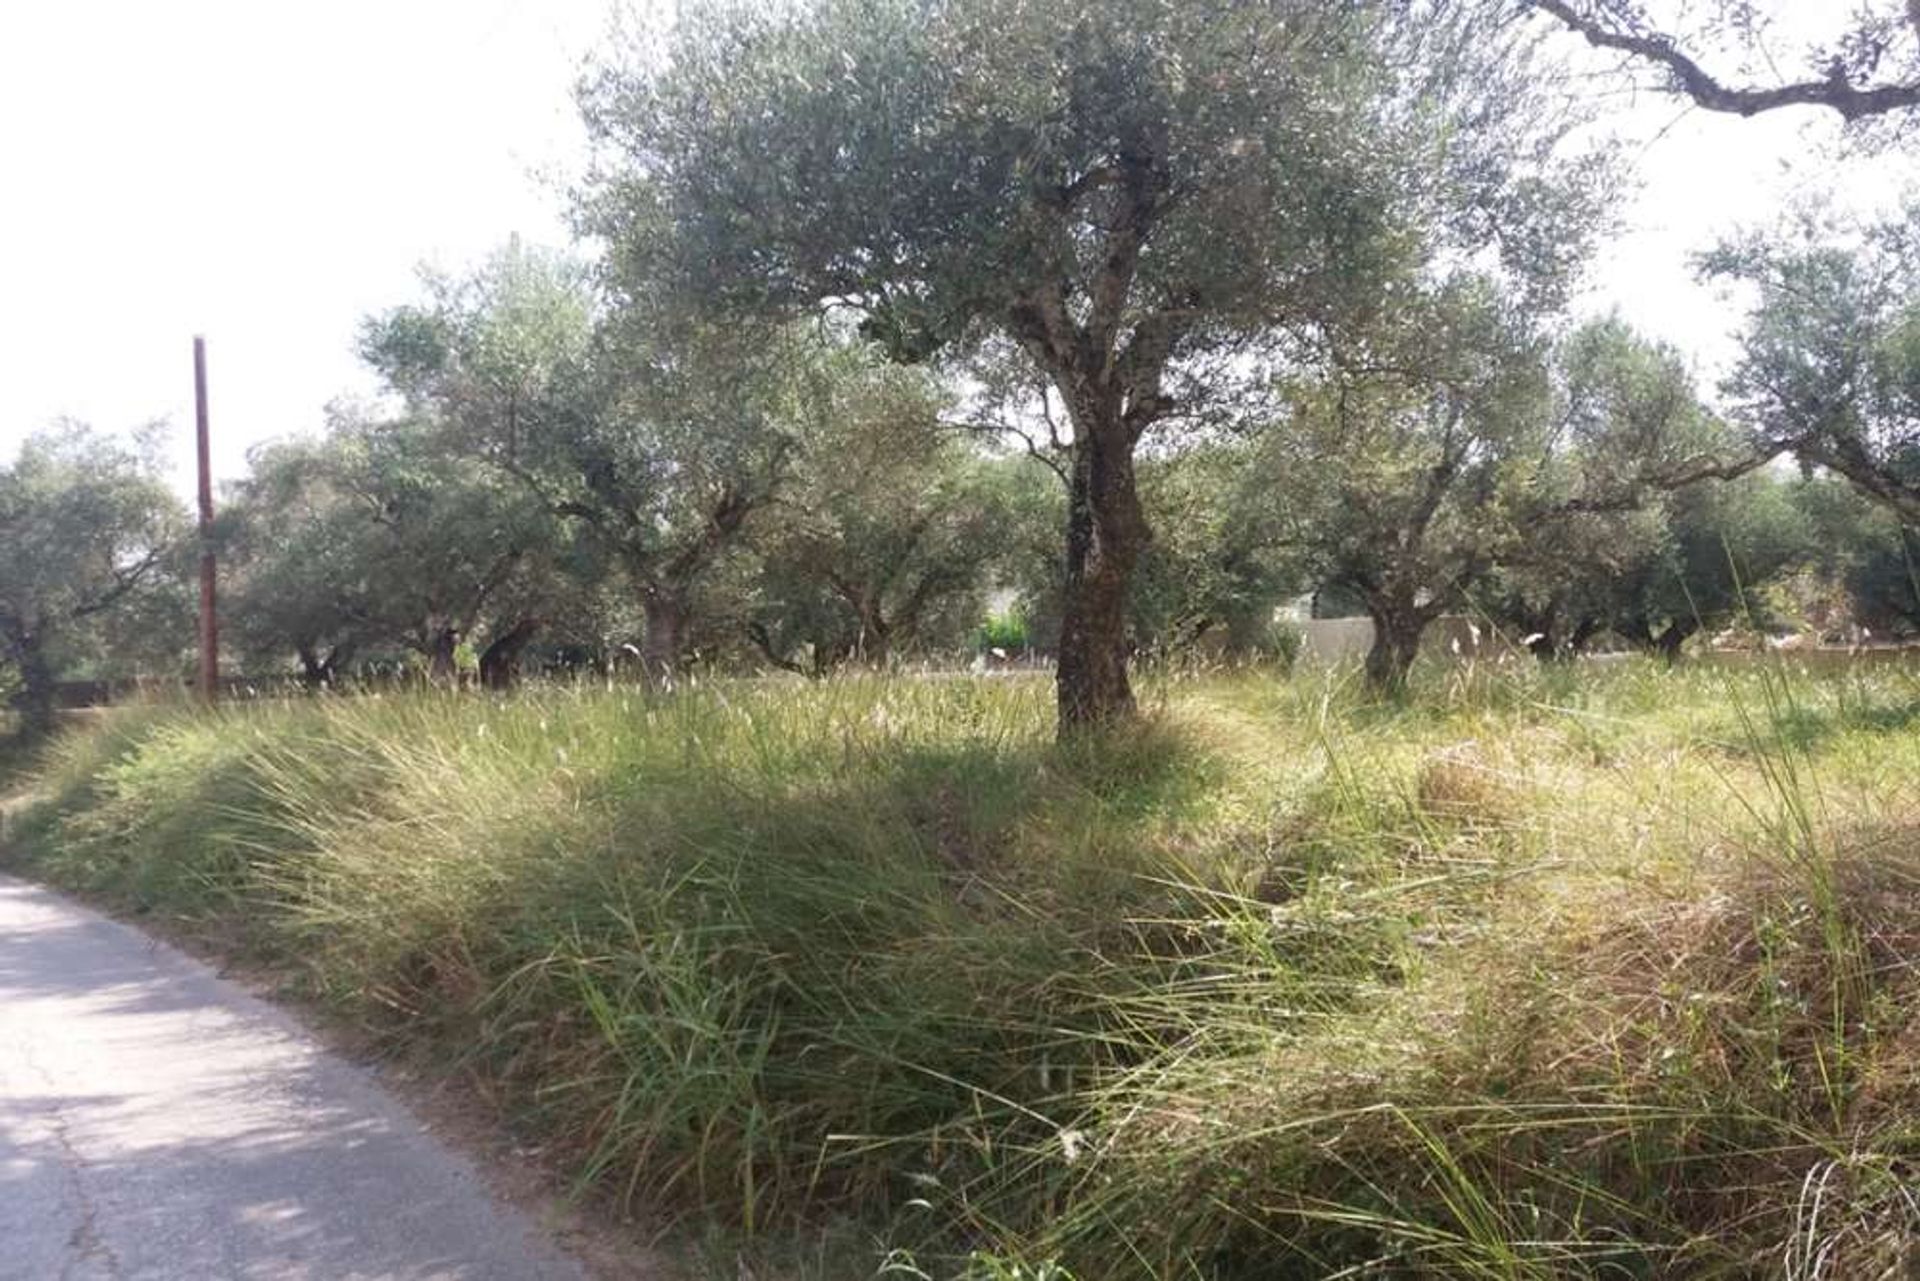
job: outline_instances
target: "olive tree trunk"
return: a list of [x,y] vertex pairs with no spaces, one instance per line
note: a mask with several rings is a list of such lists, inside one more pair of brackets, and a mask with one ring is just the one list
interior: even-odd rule
[[482,687],[493,690],[507,690],[518,682],[522,654],[538,633],[542,624],[539,619],[523,618],[491,640],[480,656],[478,676]]
[[20,683],[13,703],[21,718],[21,731],[27,738],[37,738],[48,734],[54,728],[56,703],[56,683],[52,668],[46,656],[44,646],[37,634],[30,633],[18,639],[13,647]]
[[1430,620],[1427,614],[1417,609],[1369,604],[1369,615],[1374,627],[1373,641],[1365,660],[1364,670],[1367,686],[1377,693],[1398,693],[1405,690],[1412,667],[1418,655],[1423,634]]
[[457,681],[457,654],[459,643],[459,633],[452,625],[435,627],[429,632],[424,650],[427,659],[429,680],[434,683],[451,685]]
[[649,684],[660,686],[670,685],[681,664],[690,609],[684,594],[668,586],[655,586],[647,589],[643,596],[644,632],[641,649],[641,659],[645,677]]
[[1615,623],[1615,631],[1644,653],[1661,658],[1670,665],[1679,663],[1685,641],[1699,630],[1699,624],[1693,619],[1674,619],[1656,634],[1648,620],[1636,618]]
[[1604,620],[1593,616],[1587,616],[1580,619],[1574,627],[1567,643],[1566,650],[1569,660],[1584,653],[1594,637],[1604,629]]
[[1671,666],[1679,663],[1685,642],[1699,630],[1697,623],[1690,620],[1675,620],[1656,638],[1655,649],[1664,662]]
[[1070,478],[1065,586],[1057,674],[1057,708],[1062,735],[1103,727],[1132,716],[1136,706],[1128,675],[1127,600],[1134,571],[1151,535],[1137,492],[1131,437],[1118,412],[1088,407],[1076,415],[1076,435]]
[[301,666],[301,682],[310,689],[320,689],[337,684],[341,672],[351,656],[353,645],[344,642],[330,648],[323,657],[312,643],[296,645],[296,654]]

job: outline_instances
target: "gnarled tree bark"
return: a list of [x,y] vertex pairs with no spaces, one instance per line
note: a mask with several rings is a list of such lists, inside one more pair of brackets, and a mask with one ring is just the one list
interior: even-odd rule
[[1409,594],[1367,592],[1364,597],[1368,615],[1374,627],[1373,640],[1364,662],[1364,674],[1368,687],[1376,693],[1397,694],[1405,690],[1426,629],[1437,615],[1437,608],[1418,605]]
[[434,683],[451,685],[457,682],[457,654],[460,638],[459,630],[453,624],[431,626],[420,649],[427,659],[427,678]]
[[667,584],[653,584],[644,590],[642,596],[644,627],[641,649],[641,660],[645,678],[649,684],[663,687],[671,684],[681,665],[690,607],[684,593]]
[[56,680],[39,634],[33,630],[18,634],[11,648],[20,683],[13,703],[21,718],[21,731],[28,740],[43,737],[53,729],[56,717]]
[[518,620],[509,628],[492,638],[480,656],[478,674],[481,685],[486,689],[503,690],[511,688],[519,680],[521,656],[541,629],[542,622],[539,618],[526,617]]
[[1162,140],[1145,135],[1124,141],[1111,163],[1042,198],[1040,206],[1067,221],[1075,204],[1093,191],[1112,189],[1113,204],[1104,224],[1101,251],[1077,314],[1062,279],[1051,280],[1025,294],[1007,313],[1008,328],[1048,377],[1067,409],[1073,431],[1066,477],[1069,493],[1062,626],[1056,677],[1059,734],[1066,739],[1131,718],[1137,710],[1128,675],[1127,601],[1136,565],[1152,537],[1136,486],[1134,453],[1144,432],[1176,408],[1163,389],[1165,373],[1197,310],[1193,298],[1173,298],[1127,323],[1143,245],[1166,206],[1170,184]]
[[1063,732],[1069,727],[1094,727],[1130,716],[1137,710],[1129,679],[1126,616],[1128,592],[1136,566],[1151,537],[1137,490],[1131,444],[1124,426],[1095,406],[1075,413],[1076,446],[1070,480],[1066,573],[1057,677],[1058,712]]

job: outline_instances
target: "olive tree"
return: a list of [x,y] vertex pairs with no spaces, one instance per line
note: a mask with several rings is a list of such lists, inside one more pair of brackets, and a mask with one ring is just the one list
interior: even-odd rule
[[1846,482],[1825,475],[1810,478],[1796,492],[1796,500],[1812,531],[1812,569],[1822,585],[1838,591],[1843,608],[1837,612],[1845,622],[1876,637],[1920,634],[1920,527],[1902,524],[1888,509],[1867,499]]
[[560,542],[556,518],[524,490],[475,460],[442,450],[432,429],[410,419],[388,420],[336,407],[328,436],[318,441],[282,444],[257,454],[253,474],[237,491],[230,540],[235,555],[233,603],[241,637],[262,657],[292,652],[305,679],[318,685],[339,678],[357,650],[393,644],[413,653],[433,679],[450,680],[462,646],[480,646],[480,667],[492,684],[509,684],[522,651],[553,610]]
[[1293,513],[1296,540],[1327,585],[1360,601],[1376,628],[1365,671],[1376,689],[1403,685],[1426,628],[1441,615],[1471,602],[1546,658],[1580,647],[1614,618],[1613,580],[1663,545],[1667,496],[1720,473],[1728,430],[1702,406],[1683,358],[1672,348],[1643,339],[1614,317],[1590,321],[1555,340],[1547,316],[1483,276],[1467,272],[1408,296],[1388,319],[1338,349],[1332,373],[1294,385],[1290,413],[1271,427],[1266,463],[1275,498]]
[[309,442],[277,442],[254,450],[247,475],[231,488],[219,519],[227,574],[225,637],[253,668],[266,672],[280,670],[291,652],[303,683],[316,688],[338,684],[358,656],[379,642],[363,517],[329,481],[326,454]]
[[1445,4],[1116,0],[1099,4],[1041,4],[1028,0],[818,0],[793,6],[703,8],[684,13],[662,56],[635,55],[590,77],[582,96],[602,162],[581,203],[582,223],[608,242],[616,275],[734,315],[846,308],[898,359],[959,358],[988,340],[1012,344],[1039,374],[1060,422],[1068,489],[1057,701],[1063,733],[1130,715],[1126,628],[1128,590],[1151,535],[1135,472],[1135,453],[1149,433],[1201,404],[1245,367],[1279,332],[1302,337],[1380,299],[1379,284],[1422,247],[1408,229],[1444,205],[1458,216],[1438,220],[1479,249],[1552,256],[1568,241],[1504,233],[1521,208],[1554,197],[1532,170],[1538,101],[1492,39]]
[[1739,447],[1736,432],[1705,409],[1686,359],[1670,345],[1645,339],[1615,316],[1583,323],[1559,343],[1552,363],[1554,398],[1550,426],[1540,440],[1539,470],[1514,543],[1507,549],[1493,578],[1475,598],[1482,609],[1544,659],[1565,657],[1584,648],[1613,622],[1619,578],[1655,555],[1668,537],[1669,494],[1709,480],[1737,477],[1759,464]]
[[1471,608],[1542,662],[1566,661],[1584,653],[1607,633],[1615,618],[1616,588],[1622,577],[1651,556],[1667,536],[1665,504],[1657,499],[1625,510],[1559,512],[1529,524],[1504,560],[1471,595]]
[[1744,335],[1744,351],[1727,388],[1760,456],[1792,451],[1803,463],[1831,470],[1908,525],[1920,524],[1920,204],[1900,218],[1866,226],[1846,226],[1808,215],[1782,235],[1754,235],[1723,245],[1702,260],[1709,276],[1750,286],[1755,300]]
[[1731,480],[1710,480],[1674,492],[1667,501],[1665,535],[1654,545],[1615,574],[1608,583],[1609,621],[1614,632],[1636,648],[1675,662],[1689,638],[1743,618],[1758,630],[1768,623],[1765,588],[1806,559],[1812,545],[1808,523],[1783,479],[1768,472],[1756,472]]
[[761,563],[748,634],[769,662],[818,675],[849,659],[880,666],[911,645],[940,640],[935,623],[978,603],[997,556],[1008,512],[989,469],[972,445],[940,421],[943,397],[924,371],[881,364],[859,345],[828,353],[830,410],[799,425],[793,472],[752,536]]
[[0,469],[0,663],[10,670],[15,686],[13,701],[26,733],[38,735],[52,727],[60,668],[82,652],[113,612],[135,607],[142,596],[161,589],[188,537],[185,513],[149,456],[73,423],[28,438],[14,461]]
[[645,296],[605,295],[578,263],[514,243],[465,277],[426,276],[426,301],[376,316],[363,327],[362,353],[416,412],[438,424],[447,448],[487,462],[572,524],[639,592],[645,620],[642,648],[648,674],[662,679],[684,662],[706,580],[745,543],[748,519],[771,503],[792,462],[797,419],[825,411],[831,393],[821,367],[821,344],[794,332],[663,319]]
[[1462,600],[1518,544],[1534,506],[1550,416],[1545,344],[1528,317],[1488,281],[1471,276],[1443,283],[1421,299],[1408,299],[1381,325],[1341,346],[1330,372],[1294,384],[1285,416],[1271,427],[1264,469],[1295,527],[1292,537],[1324,582],[1357,596],[1375,627],[1364,669],[1369,684],[1381,690],[1403,686],[1427,626]]

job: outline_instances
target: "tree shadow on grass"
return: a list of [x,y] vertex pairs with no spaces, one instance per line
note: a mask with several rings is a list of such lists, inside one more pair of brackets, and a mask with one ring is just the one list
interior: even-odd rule
[[1903,703],[1846,704],[1814,708],[1796,704],[1758,710],[1751,715],[1739,717],[1725,732],[1727,751],[1740,757],[1762,757],[1785,751],[1808,755],[1849,734],[1890,735],[1920,730],[1920,696]]

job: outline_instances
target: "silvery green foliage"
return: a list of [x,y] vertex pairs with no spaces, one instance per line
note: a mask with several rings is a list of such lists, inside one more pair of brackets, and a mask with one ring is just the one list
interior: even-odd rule
[[[191,626],[176,590],[191,552],[185,511],[164,482],[153,456],[71,422],[28,438],[17,457],[0,470],[0,667],[8,672],[16,704],[36,728],[51,719],[52,682],[114,640],[117,658],[154,658],[163,672],[191,640]],[[143,637],[115,627],[130,612],[154,624]],[[124,663],[106,675],[132,675]]]
[[1899,218],[1863,225],[1807,214],[1776,234],[1755,234],[1723,245],[1702,260],[1707,275],[1751,286],[1755,300],[1744,335],[1745,350],[1726,389],[1736,398],[1738,417],[1762,452],[1792,451],[1805,462],[1841,474],[1906,524],[1920,524],[1920,205]]
[[569,549],[557,518],[525,490],[475,459],[447,451],[433,426],[414,418],[385,416],[361,407],[335,405],[325,437],[279,443],[255,454],[251,475],[237,488],[227,522],[234,639],[264,672],[297,658],[310,682],[339,680],[355,662],[408,651],[445,674],[461,646],[477,649],[523,621],[560,616],[571,585],[561,570]]
[[423,301],[374,317],[363,330],[363,354],[450,452],[483,463],[568,523],[600,560],[616,566],[646,609],[650,660],[670,668],[691,644],[689,629],[705,582],[741,544],[748,520],[770,502],[791,464],[799,421],[827,410],[830,396],[820,374],[817,345],[792,332],[707,325],[681,317],[671,324],[641,300],[623,296],[611,302],[578,262],[513,243],[464,277],[428,276]]
[[[611,245],[616,277],[643,291],[665,280],[711,301],[747,308],[807,308],[826,299],[858,309],[870,334],[911,359],[1021,325],[1017,315],[1057,281],[1070,320],[1116,352],[1136,338],[1172,336],[1180,352],[1266,333],[1275,323],[1319,323],[1372,302],[1383,275],[1429,253],[1493,250],[1542,289],[1558,289],[1578,260],[1590,218],[1542,219],[1542,206],[1580,206],[1593,192],[1570,177],[1594,174],[1595,158],[1551,155],[1560,104],[1529,84],[1529,49],[1481,7],[1454,4],[1040,3],[1029,0],[827,0],[788,6],[706,5],[684,15],[666,50],[602,66],[582,91],[602,162],[582,195],[582,221]],[[1137,264],[1118,299],[1102,298],[1114,221],[1124,214],[1131,180],[1154,187]]]

